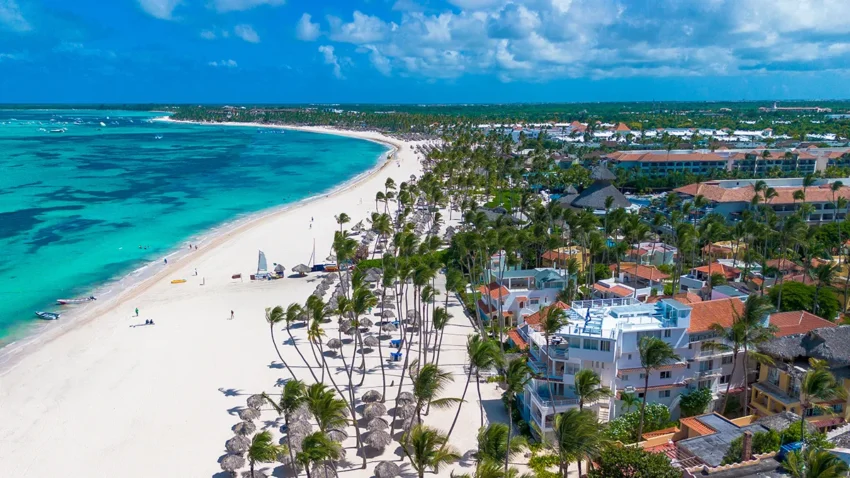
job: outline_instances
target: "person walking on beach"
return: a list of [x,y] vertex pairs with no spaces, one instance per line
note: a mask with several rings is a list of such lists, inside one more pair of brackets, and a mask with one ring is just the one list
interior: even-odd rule
[[231,312],[230,320],[233,320],[234,318],[234,312],[232,309]]
[[138,317],[139,315],[139,309],[137,308],[135,308],[135,316]]
[[164,264],[167,265],[168,263],[167,258],[164,259]]

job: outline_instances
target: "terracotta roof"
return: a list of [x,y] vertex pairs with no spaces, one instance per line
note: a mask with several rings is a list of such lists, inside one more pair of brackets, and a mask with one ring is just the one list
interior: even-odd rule
[[715,300],[706,301],[690,304],[691,310],[690,324],[688,331],[690,334],[708,331],[712,324],[718,323],[724,327],[731,327],[737,313],[739,314],[743,312],[743,303],[738,298],[724,298]]
[[[625,275],[636,276],[642,279],[656,281],[664,280],[670,277],[669,275],[662,272],[654,266],[649,266],[638,264],[637,268],[633,262],[623,262],[620,266],[620,272]],[[617,265],[612,263],[609,267],[611,271],[616,271]]]
[[651,432],[644,433],[642,436],[645,439],[647,439],[663,435],[678,432],[679,428],[674,426],[667,428]]
[[485,302],[481,299],[479,299],[477,305],[478,303],[478,308],[485,314],[489,314],[494,311],[498,309],[494,308],[492,308],[489,304]]
[[493,282],[487,285],[483,285],[478,288],[479,292],[485,295],[489,295],[489,297],[493,299],[506,298],[510,295],[510,291],[504,286],[500,286],[497,282]]
[[612,287],[608,287],[606,283],[598,283],[598,282],[593,285],[594,290],[604,293],[610,293],[615,295],[619,297],[628,297],[634,295],[634,290],[616,284]]
[[555,307],[559,308],[563,310],[568,310],[571,308],[567,304],[561,301],[557,301],[550,306],[542,308],[539,311],[524,318],[525,322],[530,326],[535,326],[539,324],[541,320],[541,317],[545,314],[549,307]]
[[837,324],[805,311],[791,311],[771,314],[769,322],[779,328],[774,337],[782,337],[793,334],[807,333],[814,329],[824,327],[837,327]]
[[641,163],[654,162],[660,163],[664,162],[695,161],[699,162],[706,161],[726,162],[727,158],[714,153],[689,152],[685,153],[668,153],[662,149],[658,151],[640,152],[618,152],[619,154],[610,153],[607,157],[619,162],[643,162]]
[[683,428],[687,427],[697,433],[701,436],[708,435],[716,433],[716,430],[709,426],[699,421],[697,417],[689,417],[680,419],[680,423]]
[[[650,453],[662,454],[667,456],[671,461],[677,459],[678,449],[676,443],[670,443],[647,448],[644,450]],[[650,434],[644,434],[645,439]]]
[[[685,195],[694,197],[700,195],[711,201],[718,203],[750,202],[755,194],[753,185],[729,188],[720,187],[717,182],[702,182],[688,185],[675,189],[675,192]],[[829,185],[812,186],[806,189],[806,202],[833,202],[832,192]],[[781,187],[774,187],[777,196],[769,200],[769,204],[794,204],[793,194],[797,191],[802,191],[802,187]],[[835,198],[842,197],[850,200],[850,187],[844,185],[835,194]]]
[[524,340],[516,329],[510,329],[507,334],[514,344],[521,350],[527,350],[528,346],[527,342]]
[[844,422],[844,417],[831,417],[833,418],[828,418],[817,420],[810,422],[813,425],[819,428],[823,428],[840,424]]
[[695,268],[694,270],[705,273],[709,276],[716,273],[723,274],[726,279],[735,279],[741,272],[741,270],[730,266],[726,266],[720,263],[712,263],[707,265],[706,265]]
[[619,131],[628,132],[632,130],[625,124],[621,122],[622,123],[619,123],[615,129],[615,131]]
[[690,292],[681,292],[683,293],[678,293],[671,296],[667,295],[655,296],[651,296],[646,299],[644,303],[655,303],[663,299],[668,298],[672,298],[677,301],[684,304],[690,304],[700,302],[702,302],[702,298],[698,295],[694,293]]
[[756,157],[760,160],[770,161],[781,160],[785,160],[785,156],[786,152],[799,159],[816,159],[816,156],[804,150],[787,151],[785,150],[767,150],[769,154],[768,158],[763,158],[764,149],[757,149],[750,151],[741,151],[733,153],[729,158],[736,160],[742,160]]

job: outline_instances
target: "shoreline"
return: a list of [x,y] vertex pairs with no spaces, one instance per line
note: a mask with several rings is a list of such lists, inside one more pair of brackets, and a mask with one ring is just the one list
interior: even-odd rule
[[[204,125],[223,125],[294,130],[319,134],[329,134],[370,141],[387,146],[390,150],[379,155],[373,167],[326,191],[291,203],[282,204],[236,217],[195,233],[179,242],[172,248],[164,251],[160,259],[139,264],[130,271],[108,279],[96,284],[80,296],[97,296],[99,301],[63,311],[61,320],[26,325],[27,330],[0,349],[0,379],[16,368],[20,361],[39,347],[45,346],[76,328],[112,311],[141,294],[172,272],[180,268],[182,261],[190,256],[198,260],[202,259],[223,242],[290,211],[324,199],[334,197],[363,183],[386,168],[403,147],[404,143],[377,132],[353,132],[324,127],[304,127],[284,125],[266,125],[258,123],[222,123],[172,120],[167,117],[154,117],[152,121]],[[196,253],[188,252],[185,247],[188,243],[201,247]],[[145,276],[144,271],[159,267],[157,271]],[[161,258],[169,258],[169,264],[162,266]],[[130,284],[120,284],[128,279]],[[105,301],[99,299],[106,294]]]

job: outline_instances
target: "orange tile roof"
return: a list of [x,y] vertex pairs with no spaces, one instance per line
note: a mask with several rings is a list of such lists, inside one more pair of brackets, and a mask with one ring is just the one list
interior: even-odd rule
[[668,298],[672,298],[677,301],[684,304],[690,304],[700,302],[702,302],[702,298],[698,295],[694,293],[690,292],[683,292],[672,295],[674,296],[665,295],[657,296],[651,296],[646,299],[645,303],[655,303],[663,299]]
[[559,308],[563,310],[568,310],[571,308],[567,304],[561,301],[557,301],[550,306],[542,308],[537,312],[528,316],[524,319],[526,323],[530,326],[537,326],[540,322],[543,314],[545,314],[549,307],[555,307]]
[[689,417],[680,419],[680,423],[683,428],[687,427],[697,433],[701,436],[708,435],[716,433],[716,430],[709,426],[699,421],[697,417]]
[[632,130],[625,124],[621,122],[622,123],[619,123],[615,129],[615,131],[617,131],[628,132]]
[[[661,454],[666,455],[671,461],[677,459],[678,451],[677,446],[674,442],[647,448],[644,450],[650,453]],[[644,438],[647,438],[648,434],[644,434]]]
[[651,432],[644,433],[642,436],[645,439],[647,439],[667,434],[678,432],[679,428],[675,426],[667,428]]
[[626,297],[634,295],[634,290],[629,289],[620,285],[616,285],[616,284],[612,287],[607,287],[607,285],[603,283],[595,283],[593,286],[594,290],[604,293],[610,293],[618,296],[619,297]]
[[478,303],[478,308],[485,314],[489,314],[497,309],[491,307],[489,304],[485,302],[481,299],[479,299],[477,305]]
[[485,285],[480,286],[478,289],[479,292],[485,295],[489,295],[489,297],[493,299],[506,298],[510,295],[510,291],[505,287],[500,285],[496,282],[492,282],[492,283]]
[[714,300],[706,301],[690,304],[692,310],[690,320],[689,333],[707,332],[712,324],[718,323],[724,327],[731,327],[736,315],[743,312],[743,303],[738,298],[724,298]]
[[[635,262],[624,262],[620,264],[620,272],[625,275],[636,276],[642,279],[656,281],[664,280],[670,277],[669,275],[662,272],[654,266],[649,266],[638,264],[636,268]],[[609,267],[612,271],[616,271],[617,265],[612,263]]]
[[781,337],[793,334],[797,334],[806,333],[816,328],[827,327],[837,327],[837,324],[805,311],[791,311],[772,314],[769,319],[771,324],[777,326],[779,330],[775,334],[776,337]]
[[612,153],[606,156],[620,162],[640,162],[644,163],[653,162],[657,163],[686,161],[697,162],[707,161],[722,162],[727,162],[727,159],[717,154],[713,153],[690,152],[684,153],[673,153],[667,154],[666,150],[660,152],[654,151],[648,152],[618,152],[618,154]]
[[[718,203],[750,202],[755,194],[753,185],[730,188],[721,187],[716,182],[693,183],[674,190],[678,193],[694,197],[700,195],[711,201]],[[833,202],[832,192],[829,185],[819,185],[806,188],[806,202]],[[778,195],[770,200],[768,204],[794,204],[793,193],[802,190],[802,187],[773,187]],[[844,185],[835,194],[835,198],[842,197],[850,200],[850,187]]]
[[512,329],[508,331],[507,335],[520,350],[527,350],[528,346],[527,342],[524,340],[516,329]]
[[730,266],[726,266],[720,263],[710,263],[710,264],[698,267],[693,270],[705,273],[710,276],[715,273],[723,274],[726,279],[735,279],[741,272],[741,270]]

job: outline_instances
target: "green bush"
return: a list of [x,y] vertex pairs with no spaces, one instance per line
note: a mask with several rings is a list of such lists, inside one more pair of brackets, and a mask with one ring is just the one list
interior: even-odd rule
[[[640,408],[624,414],[610,422],[606,432],[609,438],[613,440],[617,440],[623,443],[635,443],[640,423]],[[674,425],[670,420],[670,416],[669,409],[664,405],[656,403],[648,403],[645,410],[644,433],[660,430]]]
[[[807,433],[805,440],[807,447],[823,449],[830,449],[834,447],[834,445],[826,439],[826,435],[822,433]],[[781,433],[781,444],[787,444],[801,441],[801,428],[799,423],[793,423]]]
[[587,473],[588,478],[679,478],[683,475],[681,470],[673,467],[670,460],[665,454],[648,452],[638,447],[628,447],[608,446],[595,461],[597,465]]
[[[814,310],[814,304],[815,286],[796,282],[786,282],[781,285],[775,286],[770,289],[769,294],[772,303],[776,303],[781,289],[782,295],[781,311],[790,311],[805,310],[811,312]],[[835,318],[840,308],[839,302],[832,290],[825,286],[820,288],[818,295],[818,310],[817,315],[831,321]]]
[[[780,436],[775,430],[770,430],[766,432],[758,432],[753,435],[752,448],[752,453],[757,454],[766,453],[774,451],[779,451],[781,440]],[[741,458],[743,450],[743,434],[732,441],[722,461],[723,465],[741,462]]]
[[612,270],[606,265],[597,263],[593,265],[593,269],[594,275],[596,280],[609,279],[612,275]]
[[698,415],[704,414],[712,400],[712,391],[708,388],[698,388],[681,395],[680,402],[681,415],[683,418]]

